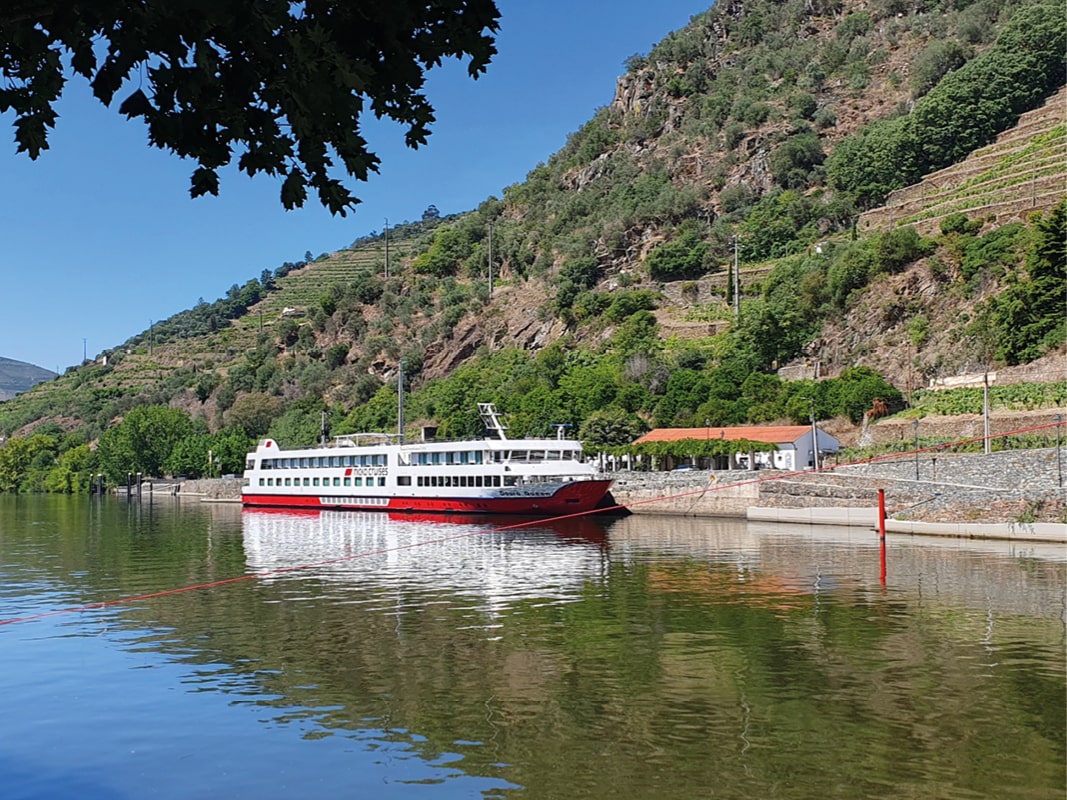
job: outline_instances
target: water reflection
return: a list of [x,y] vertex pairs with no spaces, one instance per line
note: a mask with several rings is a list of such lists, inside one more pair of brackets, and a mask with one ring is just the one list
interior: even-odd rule
[[[244,512],[231,508],[97,508],[92,514],[42,506],[16,524],[0,497],[0,606],[47,608],[252,574],[248,580],[0,631],[0,678],[8,689],[9,714],[0,718],[0,764],[20,763],[101,789],[99,796],[299,796],[602,798],[780,797],[797,798],[1062,798],[1065,784],[1065,553],[1050,549],[894,537],[887,586],[878,582],[877,543],[870,531],[750,525],[733,521],[640,517],[500,530],[511,520],[419,518],[356,512]],[[24,775],[6,796],[34,796]]]
[[264,581],[282,580],[299,572],[301,581],[309,576],[365,589],[391,587],[409,592],[428,591],[478,599],[487,613],[494,615],[509,603],[535,598],[552,603],[576,601],[585,582],[603,579],[606,545],[605,527],[591,518],[554,523],[517,518],[498,518],[332,511],[283,512],[246,511],[243,517],[243,537],[248,569],[262,575]]

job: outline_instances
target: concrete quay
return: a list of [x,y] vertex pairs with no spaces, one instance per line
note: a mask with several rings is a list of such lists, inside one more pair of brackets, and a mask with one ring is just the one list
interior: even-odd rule
[[833,467],[819,472],[789,473],[767,470],[754,471],[616,472],[612,493],[615,502],[628,508],[632,513],[745,518],[755,521],[854,526],[877,528],[878,489],[885,491],[888,532],[961,537],[1019,539],[1067,544],[1067,493],[1064,488],[1067,455],[1053,448],[968,454],[931,453],[851,466]]

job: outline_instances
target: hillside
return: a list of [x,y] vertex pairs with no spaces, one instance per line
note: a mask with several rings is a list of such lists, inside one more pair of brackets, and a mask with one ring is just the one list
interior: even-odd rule
[[26,391],[36,384],[54,377],[55,373],[28,363],[0,357],[0,401],[11,399],[17,394]]
[[408,223],[390,232],[388,276],[384,236],[368,237],[337,253],[265,270],[216,301],[183,311],[107,351],[100,360],[0,406],[0,435],[74,431],[93,442],[138,406],[169,405],[186,413],[212,435],[236,428],[249,437],[269,431],[282,442],[315,441],[324,410],[335,433],[395,425],[395,378],[402,359],[411,396],[409,423],[433,421],[453,436],[477,430],[474,401],[497,400],[518,433],[565,420],[601,445],[618,444],[648,425],[729,424],[817,416],[855,422],[876,396],[899,410],[932,380],[994,368],[1001,380],[1062,381],[1064,268],[1064,20],[1052,0],[972,3],[732,0],[698,16],[644,55],[631,58],[610,105],[597,111],[561,150],[517,184],[465,214]]

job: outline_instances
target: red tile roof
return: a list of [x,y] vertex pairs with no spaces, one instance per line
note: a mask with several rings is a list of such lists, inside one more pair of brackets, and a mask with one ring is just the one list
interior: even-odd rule
[[648,442],[673,441],[688,439],[711,439],[742,440],[774,444],[794,443],[804,435],[811,432],[810,426],[749,426],[745,427],[679,428],[663,428],[650,431],[635,441],[634,445]]

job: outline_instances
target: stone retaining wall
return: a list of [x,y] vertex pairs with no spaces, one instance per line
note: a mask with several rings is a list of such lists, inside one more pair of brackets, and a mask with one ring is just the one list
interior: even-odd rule
[[180,495],[199,496],[204,500],[215,501],[240,501],[243,480],[239,478],[222,478],[220,479],[203,479],[182,481],[180,489]]
[[876,507],[879,488],[885,491],[887,514],[897,519],[937,522],[1063,522],[1067,516],[1067,500],[1060,476],[1067,478],[1067,454],[1051,449],[1005,451],[988,454],[920,454],[917,481],[915,457],[838,468],[818,473],[795,474],[764,470],[755,472],[615,473],[616,482],[611,491],[615,501],[635,513],[680,514],[695,516],[745,516],[749,507],[794,509],[819,508]]

